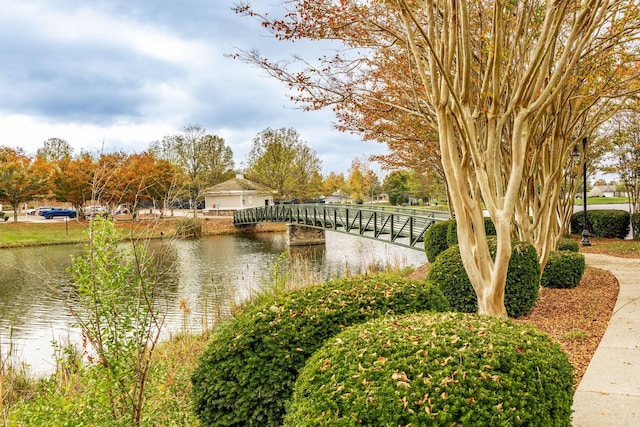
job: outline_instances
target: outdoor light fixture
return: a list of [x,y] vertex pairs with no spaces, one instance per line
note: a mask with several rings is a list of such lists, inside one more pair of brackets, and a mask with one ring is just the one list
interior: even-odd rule
[[577,145],[578,144],[574,145],[573,151],[571,155],[573,159],[576,164],[579,162],[581,155]]

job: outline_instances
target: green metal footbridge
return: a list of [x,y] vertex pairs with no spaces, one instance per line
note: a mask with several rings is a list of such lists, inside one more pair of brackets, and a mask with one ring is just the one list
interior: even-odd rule
[[290,204],[292,205],[276,205],[238,210],[234,214],[234,226],[245,226],[254,225],[261,222],[282,222],[310,228],[321,229],[356,235],[414,249],[424,250],[422,243],[427,229],[436,222],[450,219],[448,212],[389,207],[383,207],[377,208],[368,206],[364,207],[357,205]]

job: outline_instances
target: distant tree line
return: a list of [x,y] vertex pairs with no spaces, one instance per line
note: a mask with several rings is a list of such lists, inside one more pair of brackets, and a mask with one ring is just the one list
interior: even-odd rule
[[[76,209],[82,210],[87,202],[96,201],[110,206],[127,205],[133,213],[140,205],[167,208],[178,202],[187,202],[190,207],[197,206],[205,189],[230,178],[235,174],[232,150],[221,137],[207,133],[200,125],[188,125],[181,134],[170,135],[151,143],[149,149],[141,153],[127,153],[120,151],[108,153],[75,152],[71,145],[62,138],[47,139],[34,155],[28,155],[23,149],[0,146],[0,201],[12,206],[15,221],[21,207],[38,199],[46,199],[69,203]],[[344,199],[356,203],[368,203],[380,199],[380,194],[387,193],[392,204],[405,204],[412,200],[442,197],[442,182],[427,180],[425,175],[409,169],[396,170],[387,175],[383,183],[365,158],[358,157],[353,160],[347,175],[333,172],[323,178],[321,171],[321,160],[293,128],[267,129],[254,138],[252,148],[247,157],[244,173],[247,178],[272,188],[276,202],[296,201],[303,202],[315,201],[322,196],[343,195]]]

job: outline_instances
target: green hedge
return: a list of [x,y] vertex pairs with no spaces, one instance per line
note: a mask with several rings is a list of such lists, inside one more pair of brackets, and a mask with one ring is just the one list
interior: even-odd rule
[[568,238],[560,238],[558,244],[558,250],[562,251],[579,252],[579,244],[575,240]]
[[[454,245],[458,244],[457,233],[457,223],[455,219],[438,222],[429,227],[424,237],[424,241],[425,251],[428,261],[432,263],[441,252]],[[490,218],[486,217],[485,220],[485,230],[487,236],[496,236],[496,231],[495,226]]]
[[633,235],[634,239],[640,239],[640,212],[636,212],[638,213],[635,213],[630,216],[630,220],[631,226],[633,230]]
[[310,287],[274,296],[266,296],[259,304],[247,307],[234,319],[222,325],[213,336],[192,377],[195,410],[203,425],[228,426],[281,426],[286,403],[290,398],[297,375],[308,359],[327,339],[337,334],[345,327],[385,315],[409,313],[426,310],[449,310],[446,300],[436,286],[401,278],[380,275],[334,280],[320,286]]
[[[624,239],[627,235],[629,231],[630,215],[627,211],[621,210],[587,210],[587,229],[591,236],[603,238],[617,238]],[[577,212],[573,214],[571,221],[571,229],[573,234],[581,234],[584,228],[584,212]]]
[[[456,220],[450,220],[448,225],[447,236],[447,241],[448,247],[458,244],[457,229],[457,224]],[[490,217],[485,217],[484,220],[485,231],[487,236],[496,236],[496,231],[495,226],[492,221]]]
[[488,317],[447,313],[433,315],[419,314],[398,318],[385,318],[352,327],[328,341],[308,362],[300,373],[284,425],[288,427],[327,426],[505,426],[524,425],[532,427],[570,426],[573,395],[572,366],[558,345],[532,327]]
[[[531,244],[524,242],[512,242],[513,247],[512,254],[509,264],[505,290],[505,307],[510,317],[518,317],[527,312],[533,307],[538,297],[540,281],[540,269],[535,248]],[[440,288],[454,310],[462,312],[472,313],[478,310],[477,297],[462,263],[458,245],[454,245],[439,255],[431,266],[427,279]],[[495,256],[496,244],[495,239],[489,240],[492,256]]]
[[429,262],[433,262],[440,253],[448,248],[447,239],[448,228],[450,223],[456,223],[452,219],[447,221],[442,221],[432,224],[427,230],[424,236],[424,245],[427,258]]
[[546,287],[553,288],[572,288],[577,286],[581,279],[585,269],[585,256],[579,253],[567,251],[551,251],[546,265],[541,278],[541,284]]

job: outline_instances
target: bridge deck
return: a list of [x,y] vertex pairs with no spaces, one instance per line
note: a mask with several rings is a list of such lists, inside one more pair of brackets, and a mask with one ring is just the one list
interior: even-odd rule
[[254,224],[261,222],[283,222],[316,228],[357,235],[423,251],[421,243],[428,228],[435,222],[449,219],[448,212],[429,211],[418,209],[394,208],[379,208],[337,205],[305,204],[295,205],[278,205],[238,210],[234,215],[234,225],[238,226]]

